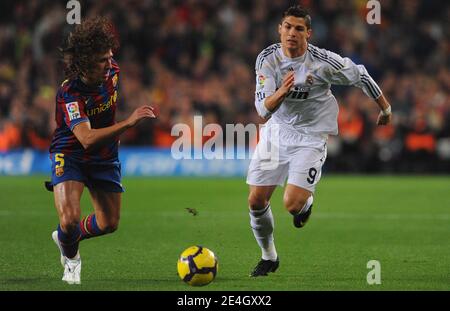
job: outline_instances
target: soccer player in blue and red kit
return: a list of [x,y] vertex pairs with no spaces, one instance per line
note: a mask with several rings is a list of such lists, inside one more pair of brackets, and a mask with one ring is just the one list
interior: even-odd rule
[[[59,225],[51,236],[59,248],[64,272],[62,280],[70,284],[80,284],[81,260],[79,252],[79,241],[113,232],[117,229],[120,216],[122,187],[120,162],[118,157],[119,135],[145,118],[156,118],[152,106],[142,106],[136,109],[125,121],[115,122],[116,106],[118,102],[118,84],[120,68],[113,58],[113,53],[118,47],[118,41],[112,26],[107,19],[99,17],[87,20],[77,26],[69,36],[65,47],[61,49],[66,65],[66,79],[58,90],[56,98],[56,118],[57,126],[50,149],[50,156],[52,163],[52,180],[45,186],[54,192],[54,199],[59,218]],[[80,201],[85,186],[88,188],[95,212],[81,220]]]

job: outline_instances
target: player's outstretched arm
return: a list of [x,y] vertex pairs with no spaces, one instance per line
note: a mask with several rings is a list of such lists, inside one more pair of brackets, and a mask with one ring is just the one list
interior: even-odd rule
[[275,93],[268,97],[266,99],[264,103],[266,109],[272,113],[273,112],[277,109],[291,89],[294,85],[294,71],[289,71],[285,76],[282,84]]
[[389,103],[382,93],[380,97],[379,97],[375,100],[381,110],[378,116],[377,121],[377,125],[386,125],[392,122],[392,116],[391,107]]
[[339,54],[324,50],[327,57],[326,65],[322,73],[325,80],[331,84],[338,85],[351,85],[356,86],[362,89],[364,93],[375,101],[381,110],[377,119],[377,125],[386,125],[392,122],[392,114],[390,105],[377,84],[370,75],[364,65],[357,65],[349,58],[342,58]]
[[74,127],[73,132],[82,145],[84,149],[89,149],[101,142],[112,138],[118,136],[124,132],[128,129],[134,126],[141,120],[147,118],[156,118],[154,110],[151,106],[142,106],[138,108],[125,120],[108,127],[96,129],[92,129],[89,122],[84,122],[80,123]]

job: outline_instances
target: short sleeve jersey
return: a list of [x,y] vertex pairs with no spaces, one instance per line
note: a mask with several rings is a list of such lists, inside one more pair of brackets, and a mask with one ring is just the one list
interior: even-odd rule
[[76,161],[97,164],[115,164],[119,162],[118,155],[118,149],[119,139],[115,138],[90,150],[85,150],[74,134],[73,129],[79,124],[83,122],[90,122],[91,128],[95,129],[107,127],[111,126],[115,124],[115,116],[118,92],[118,84],[120,68],[117,63],[113,59],[111,68],[109,71],[107,79],[100,85],[96,87],[90,87],[83,83],[80,78],[64,81],[58,90],[56,97],[56,106],[55,117],[57,125],[50,148],[50,153],[63,153],[66,157],[70,157]]

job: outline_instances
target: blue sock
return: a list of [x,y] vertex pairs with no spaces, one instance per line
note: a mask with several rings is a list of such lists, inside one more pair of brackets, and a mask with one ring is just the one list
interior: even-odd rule
[[57,229],[58,233],[58,238],[61,244],[63,251],[64,255],[68,258],[72,258],[75,257],[78,251],[79,241],[81,236],[81,232],[79,226],[76,226],[75,229],[70,232],[64,232],[61,228],[59,224]]

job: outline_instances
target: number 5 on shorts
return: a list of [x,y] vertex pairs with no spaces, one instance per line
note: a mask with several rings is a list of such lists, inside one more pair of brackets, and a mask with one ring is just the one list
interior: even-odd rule
[[64,154],[60,153],[56,153],[55,156],[55,175],[58,177],[62,176],[64,173],[64,163],[65,165],[64,158]]

